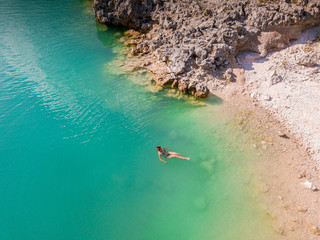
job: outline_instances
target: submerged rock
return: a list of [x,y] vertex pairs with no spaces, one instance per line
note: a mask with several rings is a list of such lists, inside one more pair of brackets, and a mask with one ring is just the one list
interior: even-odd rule
[[265,193],[269,192],[270,188],[270,186],[264,183],[260,185],[260,191],[261,193]]
[[197,210],[201,210],[201,211],[206,209],[208,205],[208,202],[206,198],[204,197],[200,197],[196,198],[193,202],[194,206]]
[[211,160],[202,162],[201,165],[202,167],[209,171],[212,171],[214,169],[214,165],[216,161],[213,159]]

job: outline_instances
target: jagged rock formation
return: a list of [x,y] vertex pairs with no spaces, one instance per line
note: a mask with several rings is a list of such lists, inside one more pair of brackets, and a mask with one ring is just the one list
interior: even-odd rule
[[113,0],[109,1],[109,0],[102,1],[94,1],[93,8],[95,12],[96,18],[101,22],[107,24],[122,26],[139,30],[149,28],[152,26],[151,16],[150,16],[154,9],[155,4],[153,0]]
[[[281,49],[288,46],[290,40],[297,39],[302,31],[310,26],[320,24],[320,0],[200,0],[196,1],[190,0],[173,1],[149,0],[95,0],[93,6],[97,20],[104,24],[119,25],[138,30],[141,34],[129,42],[132,54],[144,58],[146,62],[144,66],[155,74],[155,80],[158,84],[176,87],[181,91],[203,98],[207,97],[209,90],[213,90],[223,87],[230,81],[234,81],[235,77],[232,70],[236,63],[235,57],[239,52],[247,50],[256,52],[265,57],[269,51]],[[161,72],[152,69],[163,69]]]

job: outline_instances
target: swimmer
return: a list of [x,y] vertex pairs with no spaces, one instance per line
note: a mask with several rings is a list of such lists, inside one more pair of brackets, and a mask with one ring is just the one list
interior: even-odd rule
[[167,162],[162,159],[161,156],[162,156],[168,159],[172,158],[176,158],[188,160],[191,158],[187,157],[184,157],[181,155],[175,152],[168,152],[164,149],[168,149],[169,148],[158,146],[155,148],[158,150],[158,154],[160,161],[161,161],[167,164]]

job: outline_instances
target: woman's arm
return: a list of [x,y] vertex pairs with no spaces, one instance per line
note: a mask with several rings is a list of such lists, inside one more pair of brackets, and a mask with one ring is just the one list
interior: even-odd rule
[[158,155],[160,160],[161,161],[167,164],[167,162],[162,159],[160,153],[158,151]]
[[166,149],[170,150],[168,149],[170,148],[163,147],[161,148]]

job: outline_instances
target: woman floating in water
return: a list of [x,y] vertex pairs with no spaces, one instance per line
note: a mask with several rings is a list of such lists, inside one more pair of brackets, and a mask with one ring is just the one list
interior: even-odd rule
[[162,159],[161,156],[162,156],[168,159],[172,158],[176,158],[188,160],[191,158],[187,157],[184,157],[181,155],[175,152],[168,152],[164,149],[168,149],[169,148],[158,146],[155,148],[158,150],[158,154],[160,161],[161,161],[167,164],[167,162]]

